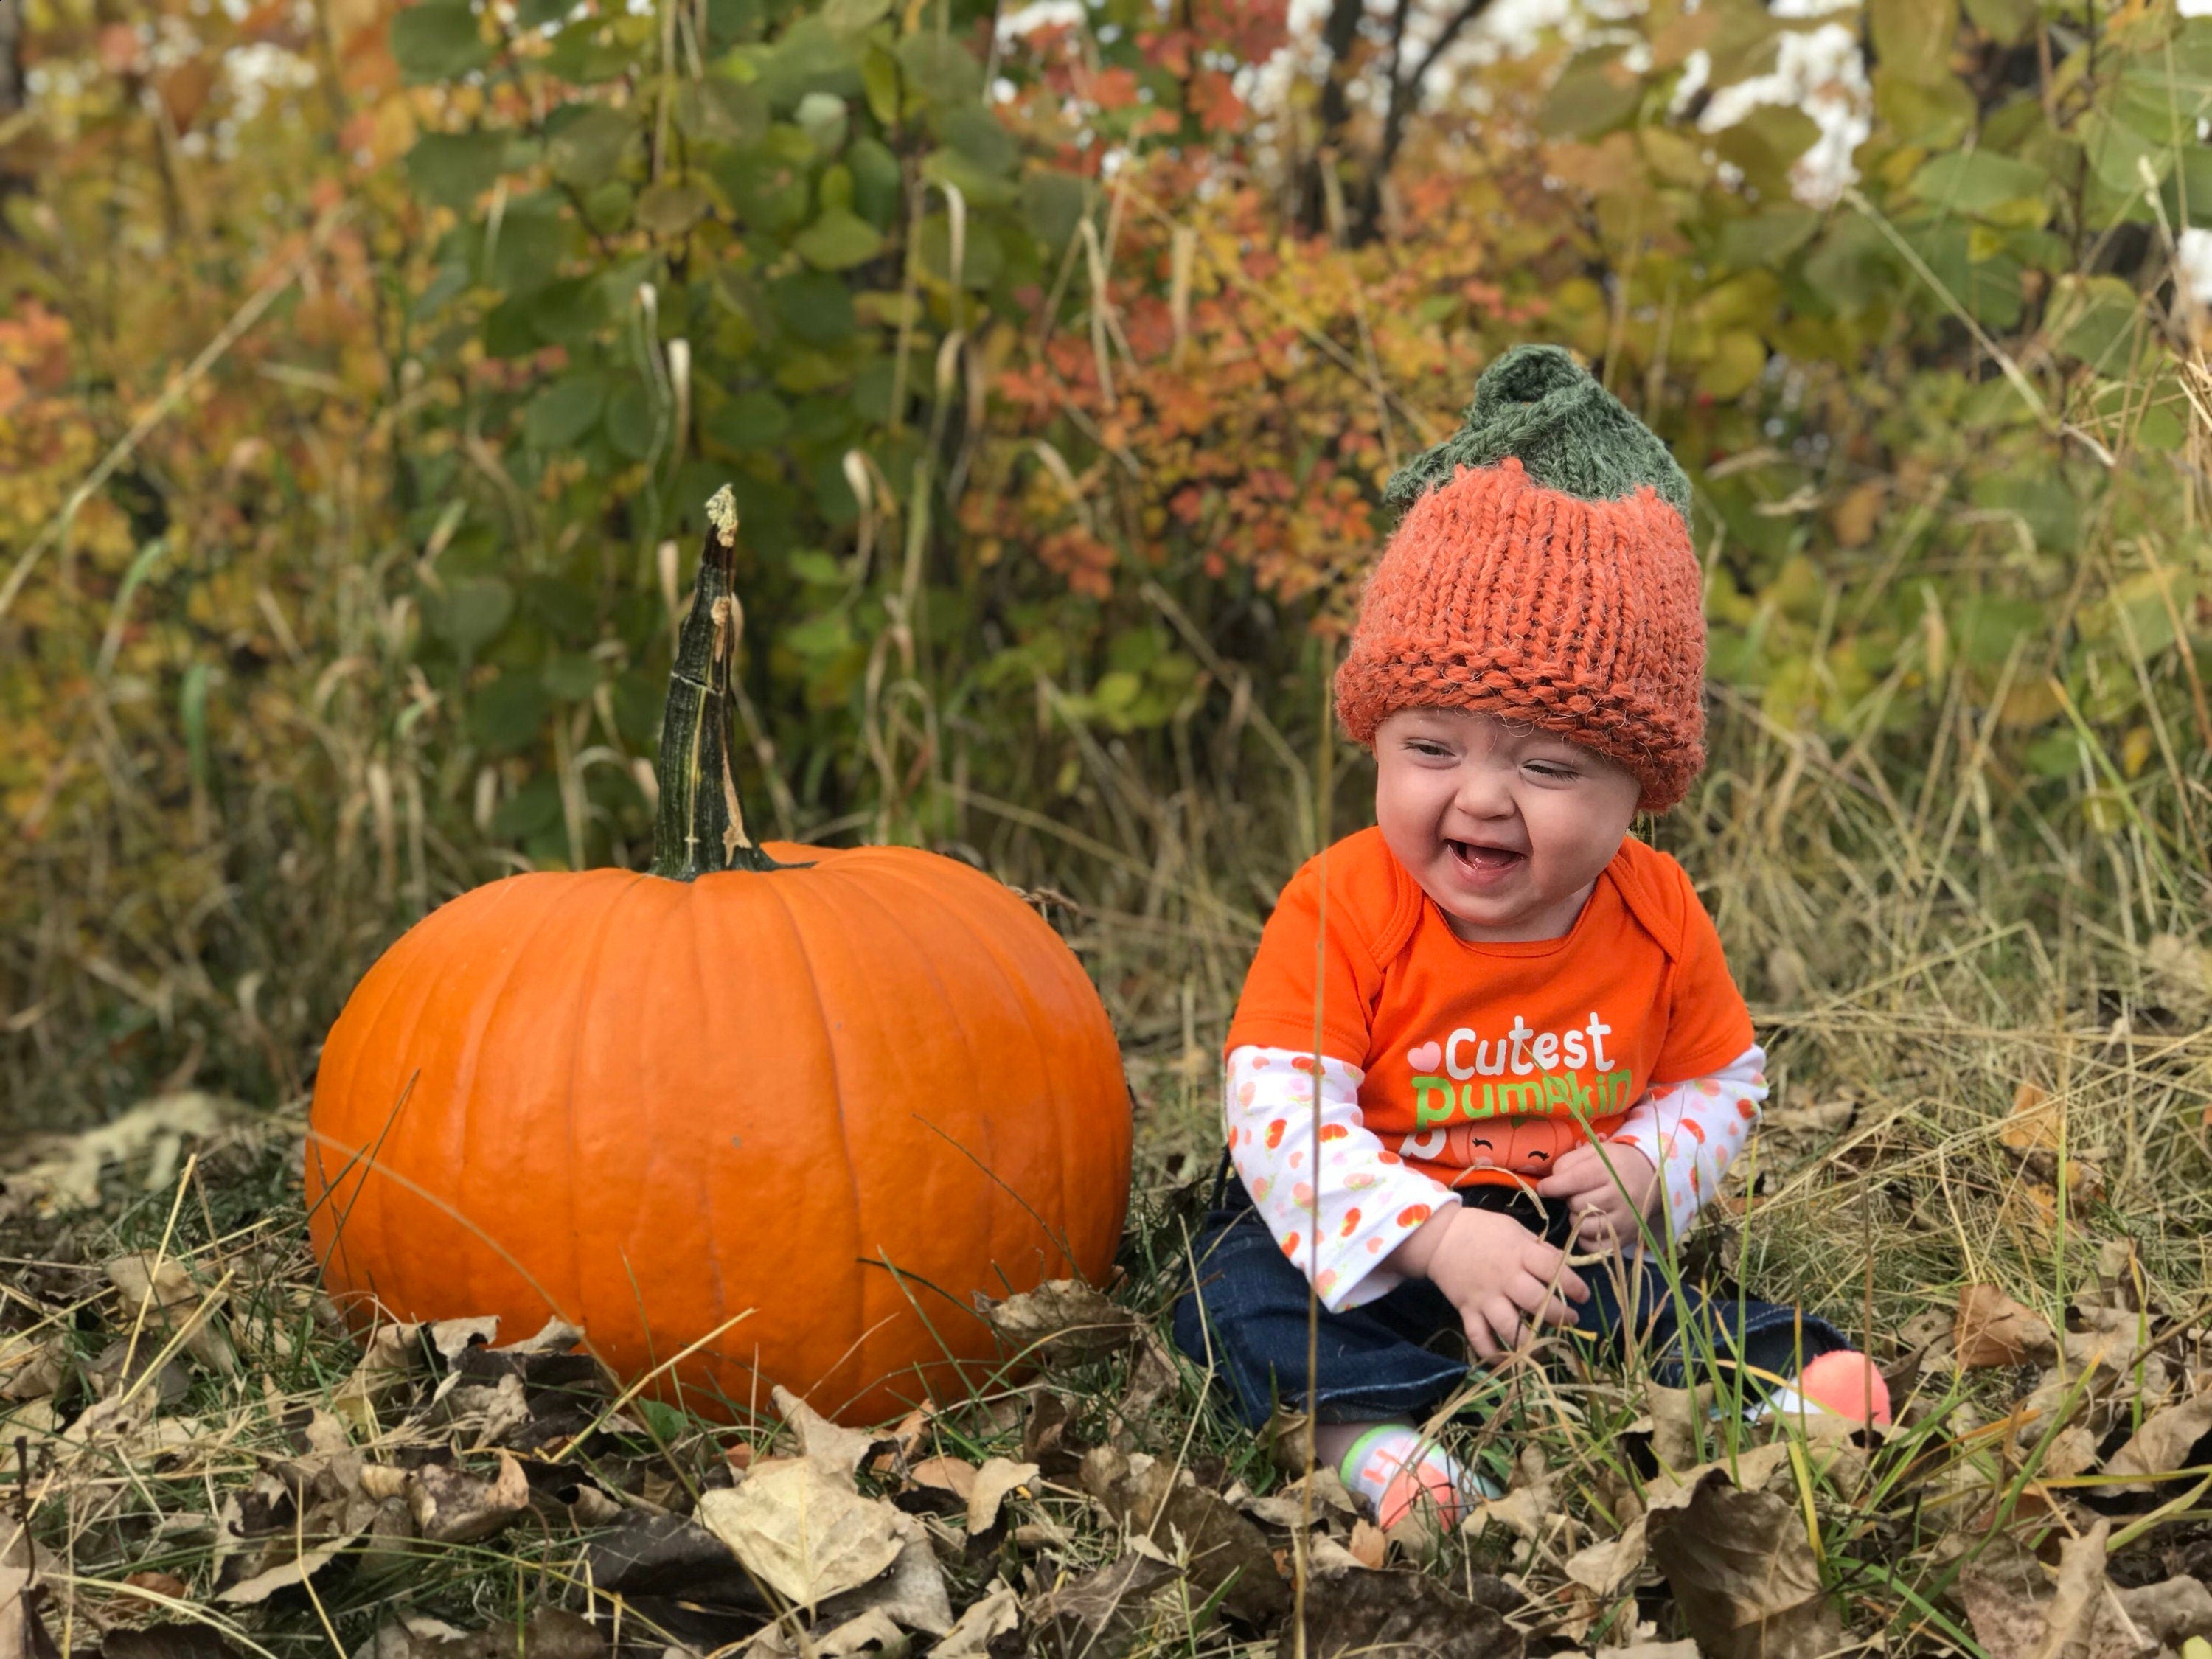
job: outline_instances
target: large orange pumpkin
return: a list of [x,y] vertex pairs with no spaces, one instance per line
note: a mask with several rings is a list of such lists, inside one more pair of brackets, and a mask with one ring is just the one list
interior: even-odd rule
[[417,1319],[496,1313],[510,1334],[562,1316],[622,1376],[658,1375],[659,1390],[709,1410],[745,1410],[781,1382],[848,1421],[877,1420],[908,1401],[956,1394],[994,1349],[970,1299],[1108,1270],[1127,1208],[1131,1133],[1127,1093],[1109,1021],[1080,965],[1049,927],[1005,886],[958,861],[910,848],[755,848],[746,838],[726,765],[725,693],[741,616],[728,589],[735,518],[721,495],[670,694],[654,870],[517,875],[455,899],[410,930],[364,976],[328,1037],[316,1083],[305,1167],[312,1237],[330,1291],[351,1308]]

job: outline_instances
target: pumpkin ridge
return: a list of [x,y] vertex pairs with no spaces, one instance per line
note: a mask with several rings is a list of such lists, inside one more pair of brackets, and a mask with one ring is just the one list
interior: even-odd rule
[[[360,1250],[367,1261],[390,1259],[390,1239],[383,1194],[370,1188],[380,1159],[392,1152],[394,1136],[403,1139],[413,1126],[404,1120],[414,1091],[403,1079],[398,1098],[388,1105],[372,1133],[362,1133],[359,1126],[349,1124],[347,1149],[319,1146],[319,1152],[337,1153],[340,1170],[327,1199],[332,1232],[322,1269],[327,1273],[331,1261]],[[381,1003],[367,1030],[345,1052],[349,1077],[361,1070],[362,1056],[382,1052],[371,1045],[386,1019],[394,1015],[398,988],[412,988],[410,975],[397,966],[391,977],[396,991]],[[410,1012],[404,1012],[410,1034],[434,993],[438,973],[432,973]],[[366,1273],[370,1297],[382,1298],[372,1268]],[[374,1250],[361,1250],[364,1230],[375,1234]]]
[[[885,866],[901,884],[945,912],[955,927],[976,944],[1004,982],[1017,993],[1012,1000],[1022,1009],[1022,1024],[1042,1077],[1050,1087],[1052,1046],[1036,1023],[1031,979],[1014,970],[999,950],[996,939],[973,925],[966,913],[950,901],[939,884],[902,861],[896,866]],[[1000,1185],[1042,1228],[1048,1244],[1059,1251],[1070,1272],[1079,1276],[1084,1272],[1075,1255],[1073,1241],[1042,1220],[1046,1213],[1067,1213],[1067,1144],[1058,1116],[1049,1116],[1058,1188],[1049,1202],[1016,1189],[991,1164],[985,1162],[981,1148],[960,1147],[994,1183]],[[963,865],[998,894],[1011,897],[1003,884],[984,872]]]
[[[583,1168],[576,1137],[577,1111],[577,1077],[583,1042],[604,963],[603,945],[611,927],[614,914],[636,889],[636,880],[609,890],[595,930],[582,952],[586,969],[575,997],[574,1028],[569,1034],[567,1076],[561,1111],[569,1168]],[[566,1232],[568,1249],[567,1286],[580,1315],[586,1312],[587,1302],[580,1249],[583,1220],[580,1213],[584,1182],[565,1182],[568,1211]]]
[[[364,1135],[353,1125],[355,1143],[361,1160],[355,1164],[361,1197],[368,1198],[368,1182],[389,1158],[404,1163],[420,1130],[418,1115],[409,1115],[422,1082],[423,1066],[419,1063],[399,1081],[399,1095],[374,1134]],[[374,1259],[408,1261],[413,1254],[407,1239],[393,1237],[395,1197],[403,1190],[390,1183],[367,1204],[366,1215],[375,1234]],[[392,1052],[415,1054],[416,1040],[428,1011],[436,1004],[457,964],[452,954],[438,953],[436,969],[425,977],[422,998],[406,1016],[403,1037]],[[354,1049],[356,1055],[373,1055],[384,1050],[369,1044],[377,1033],[373,1026]],[[501,908],[517,890],[507,883],[495,884]],[[386,1287],[378,1286],[372,1269],[367,1289],[380,1304],[385,1299]],[[432,1191],[435,1189],[427,1170],[409,1177]]]
[[[337,1148],[310,1133],[307,1146],[323,1189],[309,1209],[311,1232],[319,1213],[329,1215],[330,1237],[328,1253],[311,1243],[319,1273],[328,1275],[333,1257],[343,1257],[352,1212],[365,1185],[366,1173],[356,1157],[340,1153]],[[371,1036],[409,981],[396,963],[382,975],[383,994],[373,1013],[363,1014]],[[343,1048],[336,1059],[343,1075],[336,1087],[343,1088],[356,1070],[361,1043]],[[316,1087],[321,1088],[332,1065],[332,1044],[327,1036],[317,1066]],[[341,1188],[350,1182],[355,1197],[349,1201]]]
[[[900,912],[859,884],[845,884],[852,896],[872,912],[879,928],[896,934],[906,946],[910,957],[927,976],[937,1002],[947,1016],[946,1027],[959,1033],[964,1070],[973,1087],[983,1073],[977,1045],[930,951],[923,948]],[[954,1354],[908,1286],[916,1285],[943,1297],[958,1315],[973,1318],[972,1310],[962,1306],[957,1298],[914,1275],[910,1264],[901,1264],[884,1258],[900,1297],[910,1302],[948,1361],[957,1364]],[[887,857],[872,860],[879,870],[895,873],[902,886],[926,900],[942,903],[931,882],[921,879],[904,858]],[[955,930],[972,939],[977,935],[957,911],[950,911]],[[909,1115],[957,1146],[960,1142],[909,1108]],[[962,1147],[987,1175],[995,1175],[976,1151]],[[891,854],[903,849],[869,849]]]
[[[334,1248],[343,1249],[344,1237],[354,1224],[356,1210],[374,1234],[375,1255],[390,1261],[393,1244],[389,1189],[372,1194],[370,1184],[384,1159],[399,1152],[417,1129],[409,1113],[421,1085],[421,1066],[398,1079],[398,1092],[372,1133],[362,1133],[362,1126],[350,1126],[356,1203],[349,1205],[334,1241]],[[428,976],[422,997],[411,1009],[399,1011],[405,1046],[398,1052],[413,1052],[412,1042],[452,964],[448,960]],[[371,1046],[388,1006],[352,1051],[357,1068],[360,1057],[380,1052]],[[367,1276],[370,1297],[381,1303],[384,1294],[371,1269]]]
[[[479,1165],[475,1144],[484,1130],[486,1113],[476,1109],[476,1079],[484,1049],[495,1030],[507,999],[523,967],[536,961],[534,948],[556,918],[564,918],[591,884],[586,883],[572,892],[564,884],[555,902],[542,907],[530,930],[514,943],[495,984],[484,986],[470,1000],[467,1016],[461,1023],[462,1042],[454,1058],[453,1097],[468,1104],[457,1116],[459,1148],[450,1163],[452,1176],[446,1199],[462,1224],[490,1238],[489,1228],[462,1206],[472,1207],[471,1170]],[[468,1305],[489,1305],[489,1299],[479,1280],[483,1264],[473,1252],[463,1252],[465,1272],[461,1288]],[[497,1249],[527,1264],[527,1256],[507,1239],[495,1239]],[[555,1310],[565,1318],[581,1315],[581,1309]],[[544,1277],[533,1267],[531,1273],[543,1285]],[[425,1187],[432,1182],[416,1175]]]
[[[1080,1190],[1073,1169],[1096,1148],[1079,1146],[1069,1133],[1070,1121],[1065,1115],[1054,1114],[1051,1126],[1060,1184],[1049,1212],[1064,1218],[1090,1211],[1093,1201],[1087,1190]],[[1127,1122],[1127,1085],[1118,1036],[1108,1010],[1097,999],[1088,973],[1077,962],[1078,971],[1093,1000],[1088,1010],[1079,1006],[1067,1011],[1073,1020],[1094,1014],[1101,1029],[1105,1060],[1120,1087],[1123,1115],[1111,1121]],[[1038,1025],[1043,1013],[1034,997],[1024,1000],[1024,1018],[1035,1041],[1050,1053],[1053,1027]],[[1124,1189],[1118,1208],[1125,1213],[1131,1148],[1127,1137],[1116,1138],[1110,1156]],[[1084,1244],[1064,1227],[1058,1241],[1065,1255],[1068,1271],[1079,1276],[1088,1276],[1080,1255]],[[1054,929],[1009,890],[1002,890],[1010,902],[1018,905],[1060,949],[1067,948]],[[1103,1262],[1109,1268],[1120,1237],[1120,1219],[1115,1220],[1111,1236],[1100,1242]],[[1032,981],[1012,963],[1005,969],[1019,984]],[[994,955],[1003,954],[1000,941],[986,939]]]
[[[704,929],[701,890],[690,884],[680,909],[690,939],[694,969],[691,984],[712,985],[702,935]],[[718,1252],[706,1252],[711,1273],[712,1316],[698,1334],[714,1329],[732,1316],[730,1288]],[[699,1173],[699,1213],[708,1218],[710,1232],[719,1237],[719,1194],[711,1160],[702,1158],[695,1161]],[[723,1337],[718,1337],[707,1351],[720,1356]],[[631,1217],[632,1224],[642,1224],[647,1218],[641,1212]],[[743,1329],[739,1325],[723,1334],[725,1337]],[[653,956],[649,952],[644,959],[649,963]],[[711,1010],[712,999],[704,1000]],[[640,1323],[645,1322],[641,1309]]]
[[[775,896],[793,940],[800,947],[798,953],[807,967],[805,982],[819,1020],[830,1062],[839,1144],[851,1194],[854,1231],[850,1255],[857,1261],[866,1223],[854,1158],[854,1148],[845,1107],[842,1066],[838,1049],[837,1028],[824,1000],[818,975],[813,971],[812,952],[805,948],[809,931],[802,926],[791,902],[790,884],[776,883],[765,889]],[[860,1332],[854,1343],[856,1364],[867,1375],[866,1345],[880,1322],[869,1321],[866,1279],[857,1273],[853,1276],[853,1327]]]

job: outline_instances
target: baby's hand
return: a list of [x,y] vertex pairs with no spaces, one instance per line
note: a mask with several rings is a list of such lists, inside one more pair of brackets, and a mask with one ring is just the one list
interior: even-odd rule
[[1393,1269],[1431,1279],[1460,1312],[1467,1337],[1479,1358],[1490,1362],[1518,1346],[1525,1327],[1538,1322],[1563,1325],[1577,1322],[1569,1302],[1586,1302],[1590,1292],[1579,1277],[1565,1267],[1565,1255],[1507,1215],[1453,1205],[1443,1208],[1389,1258]]
[[1560,1157],[1552,1174],[1536,1186],[1540,1196],[1564,1203],[1575,1224],[1577,1243],[1613,1251],[1640,1238],[1640,1222],[1650,1214],[1657,1188],[1657,1170],[1641,1150],[1622,1143],[1609,1143],[1602,1148],[1590,1144],[1579,1145]]

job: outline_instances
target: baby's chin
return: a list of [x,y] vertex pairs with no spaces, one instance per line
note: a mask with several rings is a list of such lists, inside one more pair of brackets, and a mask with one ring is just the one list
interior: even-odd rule
[[1557,901],[1534,890],[1523,868],[1508,890],[1471,894],[1457,884],[1423,882],[1424,888],[1449,920],[1456,934],[1464,939],[1504,940],[1548,937],[1544,921]]

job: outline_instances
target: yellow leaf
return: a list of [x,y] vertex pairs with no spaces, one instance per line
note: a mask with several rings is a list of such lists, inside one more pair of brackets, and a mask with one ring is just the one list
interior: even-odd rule
[[1829,517],[1838,544],[1848,549],[1860,547],[1870,541],[1887,492],[1885,480],[1870,479],[1852,487],[1834,507]]
[[1985,225],[1976,224],[1968,227],[1967,255],[1970,263],[1981,264],[2005,252],[2008,239],[2002,231]]
[[2000,710],[1999,725],[2008,730],[2031,729],[2045,724],[2059,713],[2063,705],[2053,686],[2046,679],[2015,685],[2008,695]]
[[2127,777],[2132,779],[2141,775],[2154,750],[2154,735],[2148,726],[2139,724],[2129,731],[2123,741],[2121,756],[2122,769]]
[[2008,1146],[2018,1151],[2058,1150],[2063,1144],[2063,1112],[2058,1103],[2042,1086],[2032,1081],[2023,1081],[2017,1085],[2011,1111],[2000,1130],[2000,1139]]
[[1766,348],[1757,334],[1746,330],[1734,330],[1719,336],[1711,356],[1699,368],[1697,380],[1698,391],[1717,402],[1731,401],[1747,392],[1762,375],[1767,359]]

